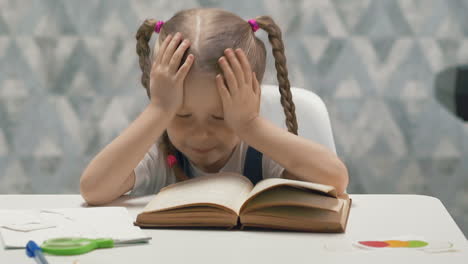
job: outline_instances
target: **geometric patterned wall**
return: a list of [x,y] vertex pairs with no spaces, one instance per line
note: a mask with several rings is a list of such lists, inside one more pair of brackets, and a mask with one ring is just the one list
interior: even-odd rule
[[[145,18],[168,19],[178,10],[191,7],[219,7],[236,13],[247,20],[259,15],[271,15],[282,28],[291,85],[314,91],[324,100],[329,110],[338,154],[347,164],[350,174],[349,193],[411,193],[435,196],[441,200],[464,232],[468,234],[468,126],[456,118],[435,99],[434,81],[438,73],[448,67],[468,63],[468,0],[437,0],[423,1],[397,0],[231,1],[202,0],[196,1],[140,1],[118,0],[70,1],[39,0],[31,1],[0,0],[0,193],[79,193],[80,174],[89,161],[139,114],[147,103],[146,95],[139,82],[140,72],[135,51],[135,32]],[[264,82],[276,84],[276,75],[270,49]],[[269,48],[265,32],[256,32]]]

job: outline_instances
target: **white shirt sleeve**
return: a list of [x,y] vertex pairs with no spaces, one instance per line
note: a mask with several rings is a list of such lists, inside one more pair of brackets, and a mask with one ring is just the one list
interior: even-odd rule
[[264,154],[263,153],[262,162],[262,169],[263,177],[264,179],[269,178],[281,178],[282,172],[283,174],[284,169],[281,165],[276,162],[269,157]]
[[135,182],[134,186],[128,195],[137,196],[152,194],[159,192],[159,190],[169,184],[167,172],[166,167],[157,147],[157,143],[154,143],[144,157],[139,163],[134,170],[135,174]]

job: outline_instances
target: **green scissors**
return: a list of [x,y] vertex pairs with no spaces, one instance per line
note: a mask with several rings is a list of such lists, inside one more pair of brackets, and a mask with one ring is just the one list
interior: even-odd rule
[[77,237],[64,237],[62,238],[57,238],[45,240],[40,247],[45,252],[49,254],[58,255],[74,255],[86,253],[99,248],[111,248],[118,245],[126,245],[144,242],[147,242],[148,239],[143,240],[137,239],[139,240],[129,241],[131,240],[120,242],[112,240],[114,239],[106,238],[92,239]]

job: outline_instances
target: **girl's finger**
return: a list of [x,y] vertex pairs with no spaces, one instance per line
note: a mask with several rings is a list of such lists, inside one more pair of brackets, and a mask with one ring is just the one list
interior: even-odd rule
[[242,49],[238,48],[240,49],[236,49],[236,53],[242,67],[244,74],[246,77],[245,79],[246,83],[250,84],[252,81],[252,77],[251,72],[252,72],[249,61],[248,60],[245,54]]
[[185,39],[179,46],[175,52],[173,56],[170,61],[169,66],[169,70],[171,73],[175,73],[180,65],[181,61],[181,57],[182,58],[184,53],[190,45],[190,41],[187,39]]
[[233,49],[227,49],[225,52],[225,53],[229,60],[229,62],[237,80],[238,80],[238,84],[244,84],[245,82],[245,78],[244,73],[242,69],[241,65],[238,60],[235,53],[231,50]]
[[193,54],[190,54],[187,58],[183,65],[180,68],[176,74],[176,79],[181,80],[185,80],[186,77],[190,69],[193,64],[194,59],[195,59]]
[[180,33],[179,33],[175,35],[168,45],[165,51],[164,52],[163,57],[161,61],[161,64],[166,65],[168,64],[174,53],[174,52],[178,46],[180,41],[181,41],[182,37]]
[[253,86],[254,92],[257,96],[261,96],[261,91],[260,86],[256,77],[256,73],[254,72],[252,72],[252,76],[251,74],[253,81]]
[[157,56],[154,63],[160,64],[164,53],[166,49],[172,38],[172,35],[169,34],[165,39],[159,49],[158,52]]
[[234,96],[237,93],[238,89],[237,82],[233,72],[230,67],[228,62],[226,58],[224,56],[219,59],[219,62],[224,73],[224,76],[227,82],[228,87],[230,92],[230,94]]
[[227,104],[229,103],[230,99],[230,95],[229,91],[225,85],[222,77],[220,73],[216,77],[216,85],[222,101],[223,105],[223,107],[228,105]]

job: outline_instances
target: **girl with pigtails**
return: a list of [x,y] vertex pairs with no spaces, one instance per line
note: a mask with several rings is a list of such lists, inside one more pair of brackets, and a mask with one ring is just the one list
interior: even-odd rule
[[[195,8],[180,11],[167,21],[151,19],[145,20],[136,33],[136,51],[139,57],[139,65],[142,71],[141,82],[149,98],[149,103],[139,116],[116,138],[95,156],[82,174],[80,184],[81,194],[89,204],[102,204],[110,202],[123,194],[138,195],[155,194],[168,185],[203,175],[224,172],[231,172],[245,175],[255,184],[262,179],[275,177],[333,185],[339,194],[345,192],[348,182],[348,174],[346,166],[335,154],[322,145],[297,135],[298,126],[289,82],[281,30],[270,16],[260,16],[247,21],[234,14],[218,8]],[[284,110],[288,131],[278,127],[259,115],[262,82],[266,64],[266,46],[254,33],[260,29],[267,33],[275,63],[282,106]],[[158,37],[152,50],[148,44],[153,34]]]

